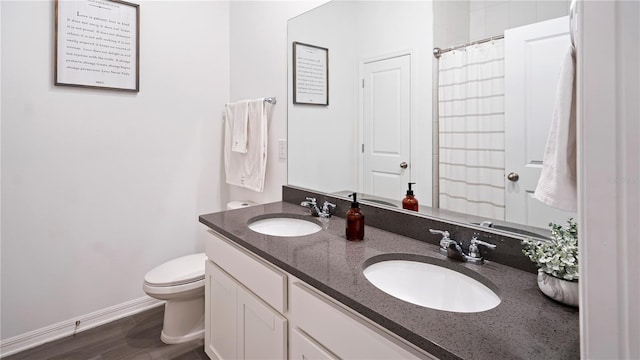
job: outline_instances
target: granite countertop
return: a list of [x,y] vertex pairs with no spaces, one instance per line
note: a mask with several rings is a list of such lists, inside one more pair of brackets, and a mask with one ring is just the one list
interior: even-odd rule
[[[360,242],[348,242],[344,238],[345,218],[335,217],[328,219],[311,218],[307,209],[290,203],[278,202],[200,216],[200,222],[261,257],[427,352],[443,359],[579,359],[579,329],[578,310],[555,302],[540,292],[534,274],[493,262],[487,262],[483,265],[456,262],[440,254],[437,246],[370,226],[365,227],[365,239]],[[464,272],[474,271],[496,288],[502,303],[493,309],[478,313],[455,313],[431,309],[408,303],[385,293],[371,284],[362,273],[363,265],[369,258],[403,253],[405,257],[426,256],[446,263],[448,267]],[[294,214],[321,221],[324,227],[322,231],[308,236],[288,238],[268,236],[248,230],[247,222],[254,217],[279,213]]]

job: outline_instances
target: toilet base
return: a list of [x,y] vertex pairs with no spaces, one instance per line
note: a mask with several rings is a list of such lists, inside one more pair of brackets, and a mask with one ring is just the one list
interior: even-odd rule
[[204,338],[204,293],[200,296],[183,300],[167,300],[165,304],[163,327],[161,334],[161,341],[167,344],[175,344],[187,342],[199,338]]
[[178,337],[167,336],[164,331],[164,329],[161,333],[161,341],[166,344],[177,344],[191,341],[192,340],[201,339],[199,338],[204,338],[204,329],[200,330],[200,331],[188,334],[184,336]]

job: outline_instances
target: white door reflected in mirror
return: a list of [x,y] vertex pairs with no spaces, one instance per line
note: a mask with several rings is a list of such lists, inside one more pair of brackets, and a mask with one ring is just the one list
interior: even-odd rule
[[364,63],[363,80],[363,97],[362,152],[361,156],[362,170],[362,183],[359,192],[370,194],[391,199],[401,199],[407,183],[411,181],[411,170],[405,160],[410,159],[411,139],[410,127],[411,119],[411,83],[410,54],[396,57]]

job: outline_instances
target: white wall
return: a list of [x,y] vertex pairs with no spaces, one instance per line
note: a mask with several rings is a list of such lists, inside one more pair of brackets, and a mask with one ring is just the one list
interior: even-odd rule
[[221,168],[222,123],[219,114],[229,96],[229,6],[227,2],[140,1],[140,93],[133,93],[53,86],[54,1],[1,1],[2,62],[2,139],[2,255],[1,261],[2,299],[2,339],[7,338],[144,296],[142,283],[145,272],[170,258],[203,250],[203,238],[197,215],[222,209],[221,192],[225,190]]
[[484,1],[470,0],[470,6],[469,21],[470,41],[478,40],[497,35],[503,34],[504,30],[546,20],[568,15],[569,6],[570,0],[538,0],[534,1],[522,0],[494,1]]
[[304,12],[326,1],[308,0],[310,1],[232,1],[230,7],[230,72],[231,76],[230,101],[273,96],[277,97],[278,102],[273,109],[273,114],[269,124],[268,149],[268,157],[264,192],[258,193],[244,188],[228,185],[230,200],[250,200],[263,203],[281,200],[282,185],[287,184],[287,161],[278,158],[278,139],[287,139],[287,50],[290,45],[287,42],[287,20]]
[[578,1],[577,71],[578,159],[578,218],[579,231],[581,355],[585,359],[640,359],[640,267],[638,235],[640,231],[640,147],[638,141],[640,137],[640,106],[638,102],[640,95],[640,26],[640,4],[636,1]]
[[463,0],[459,1],[437,0],[433,2],[434,22],[434,47],[445,48],[470,42],[469,41],[470,1]]
[[[2,186],[2,169],[1,165],[2,151],[1,152],[2,146],[1,136],[2,132],[2,101],[0,101],[0,190]],[[0,262],[2,258],[2,211],[1,213],[2,205],[2,191],[0,191]],[[2,321],[2,278],[1,276],[2,272],[0,263],[0,339],[2,339],[2,331],[1,327]],[[2,79],[2,61],[1,50],[0,53],[0,79]],[[0,49],[2,49],[2,39],[1,22],[0,25]],[[2,98],[2,91],[1,80],[0,83],[0,100]],[[2,18],[2,7],[0,4],[0,21]]]
[[444,48],[464,44],[469,42],[503,34],[505,30],[538,22],[568,15],[570,0],[475,0],[452,1],[448,0],[435,0],[434,7],[435,39],[434,43],[437,47]]
[[[358,188],[357,150],[358,146],[357,122],[358,116],[358,83],[357,30],[354,3],[349,1],[338,1],[317,8],[311,13],[292,19],[289,23],[288,59],[289,77],[289,101],[288,105],[289,117],[288,131],[289,147],[289,183],[320,191],[331,192],[346,190],[354,190]],[[293,76],[292,45],[294,41],[321,47],[328,49],[329,99],[329,106],[301,104],[293,104]]]

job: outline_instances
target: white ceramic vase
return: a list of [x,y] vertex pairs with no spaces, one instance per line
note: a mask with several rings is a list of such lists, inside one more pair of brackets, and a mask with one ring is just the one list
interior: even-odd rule
[[539,269],[538,272],[537,282],[540,289],[544,294],[557,301],[567,305],[578,307],[579,299],[579,286],[577,281],[569,281],[552,276]]

